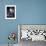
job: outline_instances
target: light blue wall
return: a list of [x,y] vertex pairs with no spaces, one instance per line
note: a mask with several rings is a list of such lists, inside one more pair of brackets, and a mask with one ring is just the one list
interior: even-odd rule
[[[8,43],[8,41],[7,37],[9,33],[10,32],[11,32],[15,31],[17,35],[18,30],[17,29],[17,25],[20,24],[46,24],[46,0],[1,0],[0,3],[0,43]],[[12,5],[16,5],[16,18],[17,16],[16,20],[5,20],[5,5],[10,5],[8,4]],[[16,42],[17,44],[17,39]]]

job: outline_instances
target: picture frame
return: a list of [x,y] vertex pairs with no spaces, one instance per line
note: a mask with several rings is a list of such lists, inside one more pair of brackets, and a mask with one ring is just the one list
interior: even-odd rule
[[16,19],[16,5],[5,5],[5,19]]

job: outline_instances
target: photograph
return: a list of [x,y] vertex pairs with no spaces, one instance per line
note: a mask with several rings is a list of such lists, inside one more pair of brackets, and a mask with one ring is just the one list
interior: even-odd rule
[[5,8],[5,19],[16,19],[16,5],[6,5]]

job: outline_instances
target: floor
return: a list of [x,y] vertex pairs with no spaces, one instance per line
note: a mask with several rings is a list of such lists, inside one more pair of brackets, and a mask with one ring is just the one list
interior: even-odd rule
[[[32,42],[31,40],[25,41],[26,40],[21,40],[19,44],[20,45],[16,44],[12,45],[15,46],[46,46],[46,42],[44,41],[36,41]],[[9,46],[6,44],[0,44],[0,46]],[[11,46],[11,45],[10,44],[10,46]]]
[[[0,46],[8,46],[8,44],[0,44]],[[15,45],[9,45],[12,46],[18,46],[18,44],[13,44]]]
[[21,40],[20,45],[21,46],[46,46],[46,42],[44,41],[35,41],[27,40],[29,41]]

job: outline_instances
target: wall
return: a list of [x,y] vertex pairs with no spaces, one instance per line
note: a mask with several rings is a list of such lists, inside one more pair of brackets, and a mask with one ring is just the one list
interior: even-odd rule
[[[17,29],[17,25],[20,24],[46,24],[46,0],[0,0],[0,44],[7,44],[8,42],[7,35],[8,37],[9,32],[13,32],[12,31],[16,32],[17,35],[18,30]],[[16,5],[16,11],[17,9],[16,14],[16,18],[17,16],[16,20],[5,20],[5,5],[10,5],[8,4],[13,5],[11,4]],[[17,40],[16,38],[16,42],[17,44]]]

